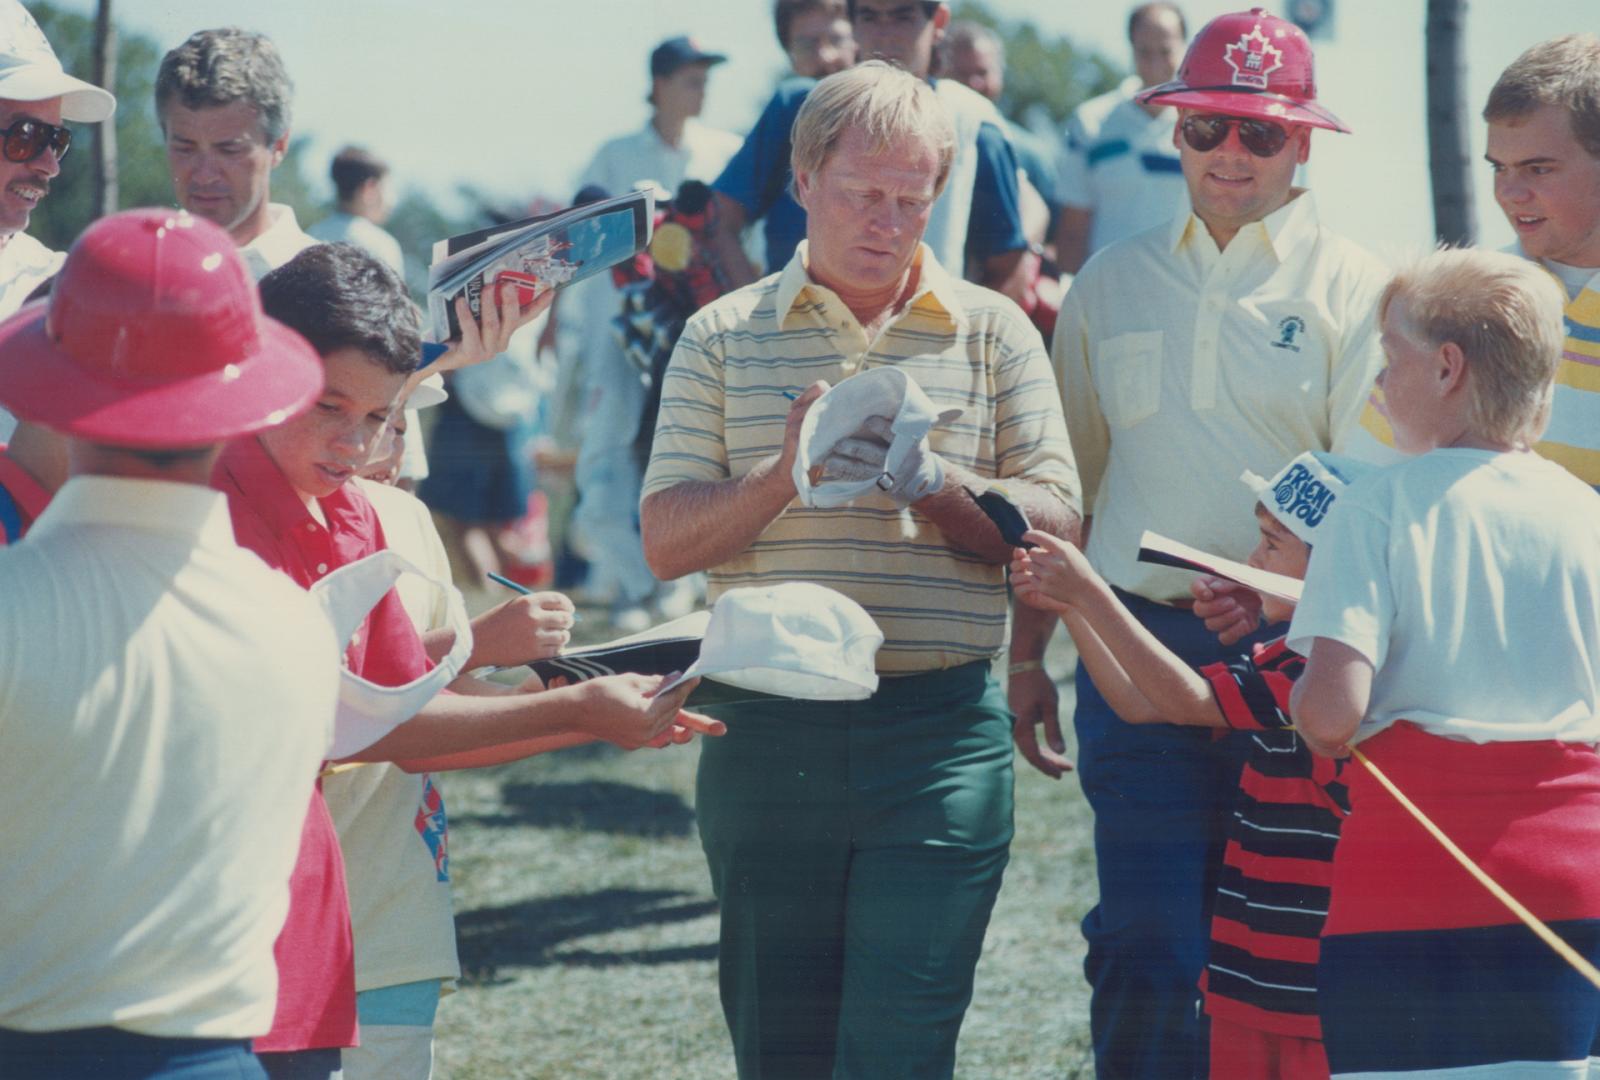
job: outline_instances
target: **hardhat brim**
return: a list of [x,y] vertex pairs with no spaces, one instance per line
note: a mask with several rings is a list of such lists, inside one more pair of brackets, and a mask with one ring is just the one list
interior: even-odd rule
[[0,325],[0,402],[19,418],[74,437],[105,444],[140,449],[179,448],[214,443],[274,427],[305,411],[323,391],[324,375],[321,358],[305,339],[282,323],[262,316],[258,349],[217,371],[169,380],[114,378],[85,369],[50,339],[46,326],[49,300],[31,303]]
[[1134,97],[1137,103],[1210,111],[1221,114],[1271,120],[1287,124],[1301,124],[1349,134],[1352,130],[1330,112],[1314,102],[1297,101],[1281,95],[1232,87],[1190,87],[1177,79],[1142,91]]

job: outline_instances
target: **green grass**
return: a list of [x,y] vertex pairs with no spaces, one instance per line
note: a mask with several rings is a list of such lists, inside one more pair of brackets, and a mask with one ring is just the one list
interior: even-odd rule
[[[439,1012],[435,1075],[444,1080],[543,1078],[625,1080],[726,1080],[735,1075],[715,983],[716,915],[692,814],[695,746],[626,754],[603,745],[551,754],[491,770],[449,775],[444,782],[452,835],[452,868],[463,975],[460,991],[446,998]],[[1016,837],[1006,878],[990,927],[959,1049],[957,1076],[971,1080],[1025,1080],[1092,1076],[1079,920],[1095,898],[1090,815],[1075,779],[1051,782],[1018,761]]]

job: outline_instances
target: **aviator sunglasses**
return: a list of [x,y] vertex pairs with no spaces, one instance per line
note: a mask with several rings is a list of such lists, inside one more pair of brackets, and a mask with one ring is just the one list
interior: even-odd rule
[[31,118],[18,120],[5,129],[0,129],[0,151],[6,160],[15,163],[26,163],[39,157],[47,148],[53,150],[58,161],[66,156],[72,142],[71,130]]
[[1272,158],[1282,150],[1288,139],[1288,131],[1280,125],[1265,120],[1209,115],[1189,115],[1182,120],[1181,129],[1186,143],[1197,152],[1207,152],[1215,149],[1225,141],[1231,128],[1237,123],[1240,142],[1252,155],[1263,158]]

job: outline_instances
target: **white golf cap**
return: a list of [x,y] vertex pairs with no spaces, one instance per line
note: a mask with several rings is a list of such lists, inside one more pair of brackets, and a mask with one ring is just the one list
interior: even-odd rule
[[1248,470],[1239,478],[1252,490],[1263,507],[1288,530],[1308,545],[1314,544],[1316,531],[1351,484],[1361,477],[1378,470],[1379,466],[1342,455],[1321,451],[1307,451],[1298,455],[1268,481]]
[[63,120],[88,123],[103,122],[113,114],[117,103],[112,94],[101,88],[66,74],[49,42],[33,17],[18,0],[0,0],[0,99],[24,102],[34,102],[61,97]]
[[769,586],[730,589],[719,597],[713,607],[698,659],[687,671],[661,688],[661,693],[691,677],[702,676],[746,690],[804,700],[860,700],[870,697],[878,685],[874,658],[885,637],[861,605],[835,591],[816,584],[795,582]]
[[[938,411],[923,389],[898,367],[879,367],[856,373],[832,387],[813,403],[802,423],[793,476],[800,500],[806,506],[827,507],[844,505],[883,488],[879,481],[895,474],[910,452],[934,427],[951,421],[963,414],[960,408]],[[819,466],[841,440],[859,435],[868,419],[875,417],[889,419],[893,436],[881,475],[867,480],[822,480],[814,484],[811,475],[813,466]]]

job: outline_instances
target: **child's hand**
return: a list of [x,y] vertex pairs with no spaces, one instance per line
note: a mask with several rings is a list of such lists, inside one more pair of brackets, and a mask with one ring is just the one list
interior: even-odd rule
[[1193,614],[1204,621],[1206,628],[1217,635],[1219,643],[1225,646],[1233,644],[1255,631],[1261,620],[1262,603],[1260,595],[1243,585],[1206,574],[1191,581],[1190,590],[1195,599]]
[[1031,549],[1016,549],[1011,566],[1011,581],[1019,600],[1031,606],[1044,610],[1063,613],[1099,579],[1078,547],[1038,530],[1029,530],[1024,538],[1038,546]]
[[558,655],[569,641],[574,615],[573,605],[567,597],[557,592],[540,592],[515,597],[487,611],[473,620],[474,642],[474,662],[507,666]]

